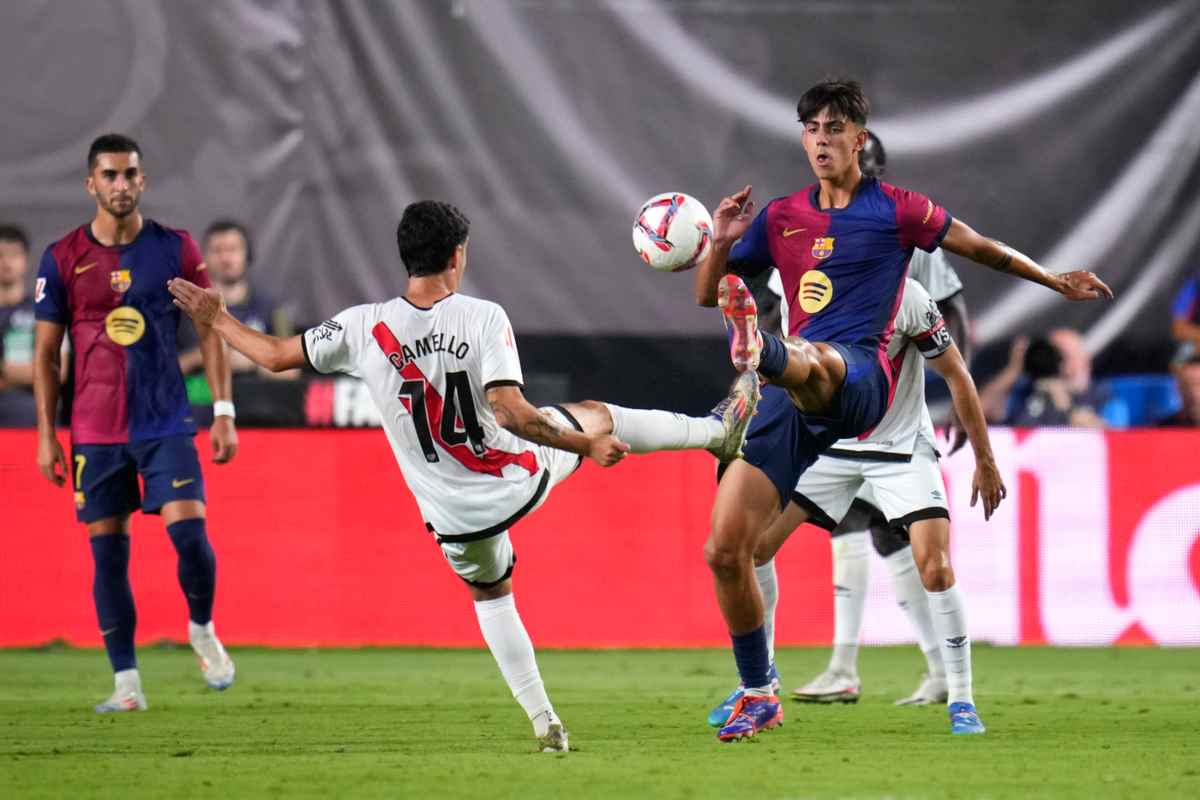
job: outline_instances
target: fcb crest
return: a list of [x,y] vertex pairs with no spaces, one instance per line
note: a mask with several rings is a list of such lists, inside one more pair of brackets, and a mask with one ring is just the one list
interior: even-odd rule
[[811,251],[811,255],[818,260],[822,260],[827,258],[833,254],[835,237],[817,237],[814,241]]
[[131,271],[127,269],[114,270],[110,274],[110,286],[117,293],[122,294],[129,290],[132,284]]

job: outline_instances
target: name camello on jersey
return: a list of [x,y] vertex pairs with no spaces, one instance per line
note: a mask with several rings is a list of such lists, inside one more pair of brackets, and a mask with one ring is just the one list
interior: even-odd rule
[[399,352],[393,351],[387,351],[387,357],[398,371],[409,363],[414,361],[418,358],[436,353],[446,353],[452,355],[461,360],[467,357],[470,351],[470,344],[465,341],[458,340],[455,335],[435,332],[416,340],[411,347],[409,344],[401,344]]

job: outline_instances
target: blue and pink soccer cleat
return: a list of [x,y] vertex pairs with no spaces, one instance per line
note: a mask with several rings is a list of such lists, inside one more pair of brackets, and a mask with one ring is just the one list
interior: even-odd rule
[[[708,715],[707,720],[708,725],[715,728],[721,728],[731,716],[736,705],[744,693],[744,686],[740,684],[721,703],[712,708]],[[780,677],[775,665],[771,664],[768,674],[772,691],[777,696],[781,689]]]
[[724,742],[736,742],[756,736],[759,731],[766,730],[782,725],[783,721],[783,707],[777,695],[763,696],[743,694],[736,703],[730,716],[717,735],[718,740]]
[[951,733],[955,735],[967,735],[984,734],[986,730],[973,704],[962,702],[951,703],[948,709],[951,723]]

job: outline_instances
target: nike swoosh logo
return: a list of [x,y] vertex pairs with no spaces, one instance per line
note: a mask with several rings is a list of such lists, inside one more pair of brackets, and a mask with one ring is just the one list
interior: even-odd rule
[[96,266],[99,262],[93,262],[86,265],[81,266],[77,266],[74,271],[76,275],[81,274],[91,269]]
[[786,238],[798,233],[802,232],[806,230],[806,228],[785,228],[782,232],[782,236]]
[[101,630],[102,637],[107,635],[117,630],[119,626],[114,626],[105,630]]
[[187,485],[194,482],[195,478],[182,480],[176,479],[172,479],[172,487],[177,489]]

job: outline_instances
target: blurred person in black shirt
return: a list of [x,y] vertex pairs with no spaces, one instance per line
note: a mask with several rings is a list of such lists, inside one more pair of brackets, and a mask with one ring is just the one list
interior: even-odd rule
[[[204,260],[214,285],[220,292],[231,315],[254,330],[283,338],[291,337],[293,331],[285,314],[267,295],[253,287],[248,278],[249,269],[253,262],[253,249],[247,228],[234,219],[220,219],[211,223],[205,231],[203,242]],[[194,330],[189,321],[180,327],[180,366],[185,375],[201,368],[200,351]],[[229,354],[234,377],[256,375],[276,379],[295,380],[300,374],[297,369],[275,374],[260,368],[240,353],[231,350]]]
[[[1086,365],[1086,382],[1081,382],[1083,367],[1077,362],[1072,365],[1068,363],[1068,357],[1050,337],[1039,337],[1029,341],[1023,357],[1024,375],[1028,388],[1023,400],[1007,420],[1007,424],[1019,427],[1043,427],[1047,426],[1103,428],[1105,424],[1095,408],[1089,404],[1086,392],[1076,391],[1081,385],[1090,386],[1090,358]],[[1071,354],[1074,358],[1078,359],[1078,354]]]
[[14,225],[0,224],[0,427],[32,427],[37,423],[32,388],[33,345],[35,320],[34,313],[34,299],[28,291],[26,280],[28,269],[29,239],[24,230]]
[[1200,354],[1192,356],[1182,363],[1174,367],[1178,391],[1182,402],[1182,407],[1176,413],[1157,422],[1158,427],[1187,427],[1200,428]]

